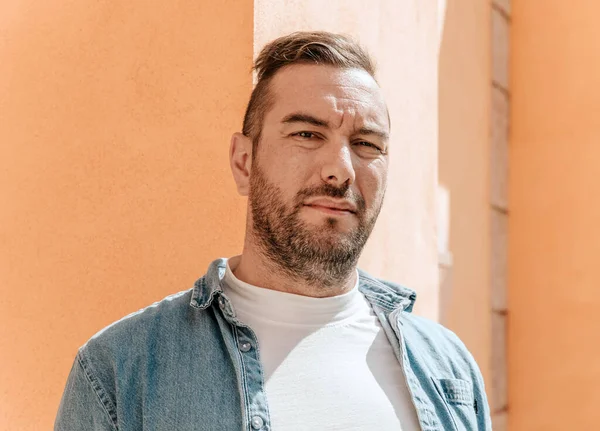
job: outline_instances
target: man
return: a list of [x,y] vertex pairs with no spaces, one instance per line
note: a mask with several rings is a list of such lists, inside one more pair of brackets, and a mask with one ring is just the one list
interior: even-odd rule
[[416,293],[357,270],[358,258],[379,214],[386,188],[390,125],[388,113],[370,58],[358,45],[343,36],[322,32],[292,34],[267,44],[256,60],[257,83],[247,108],[242,133],[233,134],[230,151],[231,168],[239,193],[248,196],[247,227],[242,255],[214,261],[191,290],[178,293],[123,319],[95,335],[79,351],[67,383],[55,426],[59,430],[490,430],[489,409],[480,372],[467,350],[454,334],[439,325],[410,314]]

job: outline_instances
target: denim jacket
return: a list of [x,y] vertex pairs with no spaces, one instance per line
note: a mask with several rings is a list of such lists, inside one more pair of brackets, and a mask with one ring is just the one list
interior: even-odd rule
[[[271,430],[268,402],[257,340],[252,330],[235,319],[234,309],[220,287],[227,260],[218,259],[210,265],[206,275],[199,279],[191,290],[178,293],[126,317],[102,330],[79,349],[66,384],[55,424],[55,430],[118,430],[122,431],[145,430]],[[423,431],[491,431],[490,413],[481,374],[473,358],[456,335],[438,324],[410,313],[417,295],[413,291],[359,271],[359,289],[371,304],[404,371],[421,426]],[[374,423],[372,429],[377,430],[379,425]]]

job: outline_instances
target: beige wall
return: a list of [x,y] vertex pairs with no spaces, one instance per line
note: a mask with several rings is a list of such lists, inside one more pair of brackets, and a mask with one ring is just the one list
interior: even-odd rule
[[379,81],[384,91],[392,117],[391,160],[390,177],[385,203],[373,234],[361,258],[360,266],[372,273],[404,284],[418,291],[417,313],[436,319],[438,315],[437,251],[435,237],[434,193],[437,182],[437,23],[435,2],[412,2],[389,0],[374,2],[340,0],[324,2],[319,0],[301,1],[287,1],[255,0],[255,50],[271,39],[291,31],[320,29],[345,33],[355,37],[375,56],[379,69]]
[[0,430],[50,430],[62,391],[77,348],[103,326],[173,292],[188,289],[213,258],[241,251],[245,203],[237,197],[227,162],[230,133],[240,129],[244,106],[251,88],[252,32],[252,1],[199,2],[195,1],[133,3],[127,2],[13,0],[0,2],[0,263]]
[[511,210],[509,225],[509,377],[510,431],[598,429],[600,394],[600,367],[598,338],[600,325],[600,224],[600,176],[600,58],[598,54],[600,2],[591,1],[567,2],[562,0],[525,0],[512,2],[511,83],[511,173],[509,189]]
[[490,305],[490,261],[491,257],[490,216],[490,124],[491,76],[490,5],[486,2],[469,2],[461,0],[448,0],[441,34],[439,62],[439,182],[449,190],[450,200],[450,224],[449,247],[453,257],[451,283],[448,307],[444,312],[445,324],[459,335],[473,354],[481,369],[489,389],[491,378],[490,351],[491,316]]

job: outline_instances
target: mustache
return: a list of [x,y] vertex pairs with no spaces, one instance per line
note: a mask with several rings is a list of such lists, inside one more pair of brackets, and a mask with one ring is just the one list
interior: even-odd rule
[[319,197],[327,197],[344,199],[355,204],[357,208],[357,212],[364,212],[366,205],[364,200],[361,195],[351,190],[349,185],[347,183],[339,187],[337,187],[330,184],[324,184],[320,186],[306,188],[299,191],[296,197],[296,207],[299,208],[303,205],[303,201],[310,197],[316,196]]

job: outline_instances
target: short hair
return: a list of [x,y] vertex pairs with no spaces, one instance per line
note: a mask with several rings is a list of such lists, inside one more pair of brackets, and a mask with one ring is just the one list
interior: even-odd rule
[[304,64],[327,65],[345,69],[355,68],[364,70],[375,79],[375,64],[367,52],[356,42],[349,37],[344,35],[321,31],[297,32],[276,39],[265,46],[255,60],[253,69],[257,75],[257,83],[252,93],[245,113],[242,130],[243,135],[252,138],[254,151],[260,139],[264,118],[273,103],[273,98],[269,91],[269,83],[278,71],[287,66],[295,64]]

